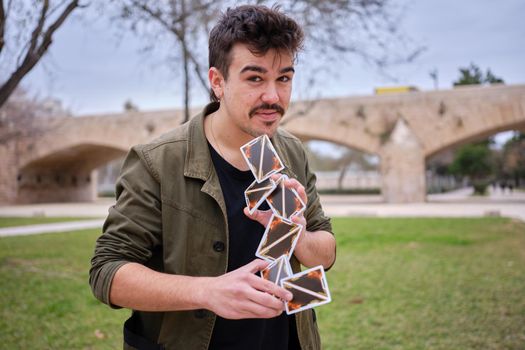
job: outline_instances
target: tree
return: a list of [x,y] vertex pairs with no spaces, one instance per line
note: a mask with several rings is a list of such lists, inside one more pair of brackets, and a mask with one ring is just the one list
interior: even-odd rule
[[0,145],[21,137],[33,137],[44,131],[42,128],[43,123],[38,123],[38,118],[58,118],[69,117],[71,112],[63,108],[61,102],[57,100],[47,99],[41,99],[31,95],[25,90],[19,87],[13,92],[9,98],[0,109]]
[[363,152],[353,149],[347,148],[340,159],[339,158],[338,164],[340,171],[338,178],[338,189],[342,191],[343,187],[344,179],[351,165],[354,165],[360,169],[365,170],[377,170],[377,166],[371,163],[369,158],[367,154]]
[[[468,176],[474,185],[475,193],[484,194],[488,183],[488,177],[494,173],[494,161],[492,151],[489,145],[494,142],[490,137],[489,139],[481,141],[477,143],[463,146],[455,153],[453,162],[449,168],[452,173],[457,175]],[[503,79],[496,77],[489,68],[484,75],[481,69],[476,64],[472,63],[467,67],[459,68],[460,74],[459,78],[453,83],[454,86],[467,85],[478,85],[487,84],[504,83]]]
[[9,97],[27,74],[31,71],[47,52],[52,43],[55,32],[62,26],[67,18],[77,9],[83,7],[78,0],[62,1],[56,1],[52,4],[49,0],[0,0],[0,65],[2,73],[0,73],[0,107],[4,105]]
[[313,148],[310,142],[305,143],[310,166],[315,171],[338,171],[339,175],[337,181],[337,190],[343,190],[344,179],[348,171],[351,167],[364,171],[377,170],[377,166],[368,154],[365,153],[358,150],[338,145],[333,148],[334,152],[327,154],[324,152],[319,152],[319,146]]
[[490,69],[487,69],[486,75],[485,78],[485,82],[491,84],[502,84],[505,82],[501,78],[494,76]]
[[493,169],[491,161],[491,152],[486,141],[484,142],[463,146],[456,152],[454,160],[450,167],[450,172],[456,175],[469,177],[477,194],[484,194],[488,183],[488,178],[492,173]]
[[[314,1],[304,0],[281,2],[283,11],[292,15],[304,28],[307,39],[307,44],[316,55],[324,60],[323,68],[334,69],[334,61],[346,58],[350,55],[358,56],[382,70],[391,63],[413,61],[424,49],[420,47],[412,48],[412,43],[399,30],[399,10],[394,7],[392,0],[322,0]],[[170,52],[168,60],[179,62],[182,68],[185,114],[187,120],[189,116],[189,106],[192,77],[197,79],[202,87],[208,92],[206,74],[207,68],[206,55],[201,54],[206,52],[207,36],[220,11],[236,4],[236,1],[220,0],[161,0],[157,1],[139,0],[124,0],[112,2],[119,10],[119,18],[136,33],[145,37],[149,43],[165,45],[170,41],[178,53],[177,58]],[[258,0],[250,2],[270,6],[272,1]]]
[[516,132],[514,136],[505,143],[503,147],[502,162],[502,177],[503,177],[514,182],[517,187],[522,186],[525,179],[525,133]]
[[139,107],[131,100],[129,99],[124,102],[123,107],[124,112],[137,112],[139,111]]
[[437,90],[438,90],[439,82],[439,73],[437,69],[437,68],[432,69],[434,70],[429,71],[429,75],[431,78],[434,84],[434,89]]
[[489,84],[504,83],[503,79],[496,77],[489,68],[484,76],[480,67],[471,62],[470,67],[464,67],[459,69],[460,73],[459,77],[453,84],[454,86],[467,85],[474,85]]

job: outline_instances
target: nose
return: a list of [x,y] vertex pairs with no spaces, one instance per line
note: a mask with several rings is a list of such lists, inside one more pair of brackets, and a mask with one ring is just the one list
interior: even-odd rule
[[273,104],[278,102],[279,100],[279,96],[277,88],[275,84],[271,83],[269,83],[266,87],[266,88],[261,97],[262,101],[269,104]]

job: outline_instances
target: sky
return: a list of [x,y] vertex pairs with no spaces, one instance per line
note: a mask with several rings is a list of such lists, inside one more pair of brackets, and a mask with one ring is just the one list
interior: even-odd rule
[[[373,67],[357,58],[352,58],[349,63],[341,66],[338,73],[319,78],[315,87],[315,96],[330,97],[372,94],[375,86],[412,85],[422,90],[430,90],[434,88],[429,72],[435,68],[439,73],[439,89],[449,89],[458,76],[458,68],[468,66],[472,61],[484,70],[488,68],[496,75],[503,78],[507,84],[525,84],[525,1],[521,0],[431,0],[423,1],[407,0],[405,13],[401,25],[407,35],[418,45],[426,46],[426,50],[414,62],[389,67],[386,72],[396,80],[388,78]],[[122,111],[124,102],[129,99],[142,110],[154,110],[180,107],[182,103],[180,91],[181,82],[168,68],[161,64],[161,58],[139,53],[146,44],[143,39],[129,34],[119,37],[119,31],[105,20],[91,18],[87,20],[74,16],[58,32],[48,54],[44,59],[22,82],[23,86],[42,97],[56,97],[76,115],[95,114]],[[309,89],[300,71],[308,69],[312,56],[307,53],[297,66],[295,93],[294,98],[298,98]],[[207,102],[207,96],[201,88],[193,99],[193,106],[201,106]]]

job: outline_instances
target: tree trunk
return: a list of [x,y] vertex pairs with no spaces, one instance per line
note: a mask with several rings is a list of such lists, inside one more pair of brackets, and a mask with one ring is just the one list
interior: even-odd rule
[[342,168],[339,175],[338,180],[338,189],[340,192],[343,188],[343,184],[344,178],[346,174],[348,166],[346,163],[345,163]]
[[186,7],[185,0],[181,0],[181,16],[182,14],[181,26],[182,30],[181,31],[182,36],[181,38],[181,42],[183,57],[184,79],[184,122],[188,121],[190,117],[189,113],[190,91],[189,60],[189,54],[187,46],[186,25],[186,21],[185,17],[186,13]]
[[189,112],[190,95],[189,97],[190,90],[190,86],[189,67],[189,63],[186,45],[185,41],[183,44],[184,58],[184,113],[184,122],[188,121],[190,117]]

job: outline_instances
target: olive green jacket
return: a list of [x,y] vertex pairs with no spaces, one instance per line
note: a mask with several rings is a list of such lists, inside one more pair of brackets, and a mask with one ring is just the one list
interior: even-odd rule
[[[149,144],[134,146],[127,157],[118,180],[116,190],[117,202],[110,210],[101,235],[97,241],[90,271],[90,284],[95,297],[110,306],[109,293],[114,274],[125,263],[136,262],[165,273],[193,276],[219,276],[226,272],[228,264],[228,226],[226,208],[218,178],[211,160],[203,126],[205,116],[217,109],[218,104],[209,104],[201,114]],[[212,312],[205,310],[171,312],[133,312],[135,332],[167,349],[207,349],[216,317]],[[308,231],[324,230],[331,232],[330,220],[324,215],[315,186],[315,175],[310,172],[304,150],[299,140],[283,130],[278,130],[272,141],[286,168],[282,172],[296,179],[305,186],[308,199],[305,215]],[[302,349],[320,349],[320,341],[313,310],[307,310],[296,315],[298,334]],[[292,257],[291,264],[295,273],[301,269],[298,261]],[[134,347],[124,345],[128,350]]]

